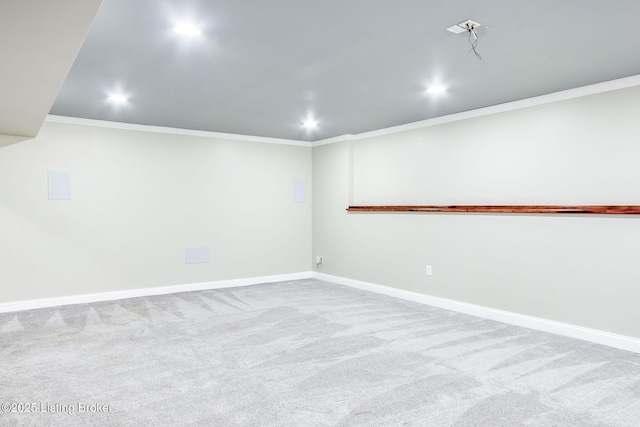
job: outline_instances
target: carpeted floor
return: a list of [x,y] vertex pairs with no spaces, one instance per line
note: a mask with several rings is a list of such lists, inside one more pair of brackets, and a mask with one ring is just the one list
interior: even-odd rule
[[157,425],[248,426],[632,426],[640,426],[640,355],[590,343],[543,333],[316,280],[302,280],[237,288],[184,293],[0,314],[0,425],[121,426]]

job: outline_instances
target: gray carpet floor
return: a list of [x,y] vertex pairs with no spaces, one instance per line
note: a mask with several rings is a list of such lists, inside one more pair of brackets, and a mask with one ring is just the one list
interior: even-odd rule
[[302,280],[219,290],[210,290],[0,314],[0,425],[121,426],[157,425],[182,426],[520,426],[640,426],[640,355],[586,342],[530,330],[316,280]]

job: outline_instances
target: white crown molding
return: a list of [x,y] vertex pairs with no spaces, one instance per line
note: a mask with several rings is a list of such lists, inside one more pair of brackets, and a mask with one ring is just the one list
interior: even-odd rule
[[139,297],[170,294],[182,292],[239,287],[267,283],[307,279],[311,278],[312,272],[295,273],[236,279],[168,286],[135,289],[59,297],[0,303],[0,313],[4,313],[49,307],[117,300]]
[[484,116],[526,108],[561,101],[622,89],[640,85],[640,75],[628,77],[576,88],[530,98],[429,119],[358,134],[347,134],[311,142],[299,140],[294,140],[204,131],[116,122],[52,115],[47,115],[46,122],[62,123],[147,132],[183,135],[225,139],[242,141],[257,142],[306,147],[316,147],[329,144],[347,141],[359,140],[386,135]]
[[316,147],[329,144],[346,141],[359,140],[386,135],[453,122],[531,107],[561,101],[632,87],[640,85],[640,75],[633,76],[576,88],[539,96],[458,113],[387,128],[356,134],[349,134],[311,142],[312,147]]
[[306,147],[310,147],[312,143],[305,141],[284,139],[224,133],[184,129],[117,122],[53,115],[48,115],[45,120],[47,122],[79,125],[115,129],[167,134],[191,136],[253,142],[287,145]]
[[381,285],[321,273],[312,272],[313,278],[390,296],[480,317],[527,328],[583,340],[629,351],[640,353],[640,340],[635,338],[540,318],[452,300]]

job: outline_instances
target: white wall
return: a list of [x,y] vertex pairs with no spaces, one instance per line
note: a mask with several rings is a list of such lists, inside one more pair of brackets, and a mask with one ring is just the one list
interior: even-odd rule
[[[58,123],[45,123],[37,138],[0,149],[0,302],[71,295],[308,271],[311,257],[311,148],[180,135],[173,135]],[[47,169],[67,169],[71,175],[72,201],[47,201]],[[185,247],[211,246],[212,263],[185,265]],[[306,181],[308,192],[307,203],[294,203],[294,181]]]
[[[324,255],[323,273],[411,290],[422,293],[640,338],[640,218],[634,216],[520,215],[460,214],[347,214],[347,205],[548,204],[640,204],[640,102],[640,86],[559,102],[356,141],[319,146],[313,149],[314,204],[313,209],[313,254]],[[433,277],[426,277],[425,265],[433,265]]]
[[[311,148],[46,122],[38,138],[0,149],[0,302],[309,271],[313,254],[324,255],[322,272],[640,338],[640,315],[636,305],[640,297],[640,218],[616,216],[448,214],[347,214],[348,204],[640,204],[640,122],[640,86],[626,89],[383,136]],[[47,201],[47,169],[68,169],[72,180],[72,201]],[[211,264],[185,265],[185,247],[211,246]],[[294,181],[306,181],[309,192],[306,204],[293,202]],[[434,275],[428,278],[424,272],[427,263],[433,266]],[[313,180],[313,222],[311,187]]]

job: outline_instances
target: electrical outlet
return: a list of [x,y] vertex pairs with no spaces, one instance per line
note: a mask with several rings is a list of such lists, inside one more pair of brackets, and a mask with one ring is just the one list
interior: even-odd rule
[[481,26],[481,24],[472,20],[467,20],[460,23],[456,25],[466,31],[468,28],[475,29],[476,29]]
[[428,276],[432,276],[432,267],[431,265],[427,265],[426,268],[426,275]]
[[318,264],[322,264],[323,260],[323,257],[321,255],[317,255],[316,258],[316,263]]
[[476,29],[481,26],[481,24],[477,22],[471,20],[468,20],[461,22],[446,29],[446,30],[455,34],[466,33],[469,29],[469,27],[473,29]]

